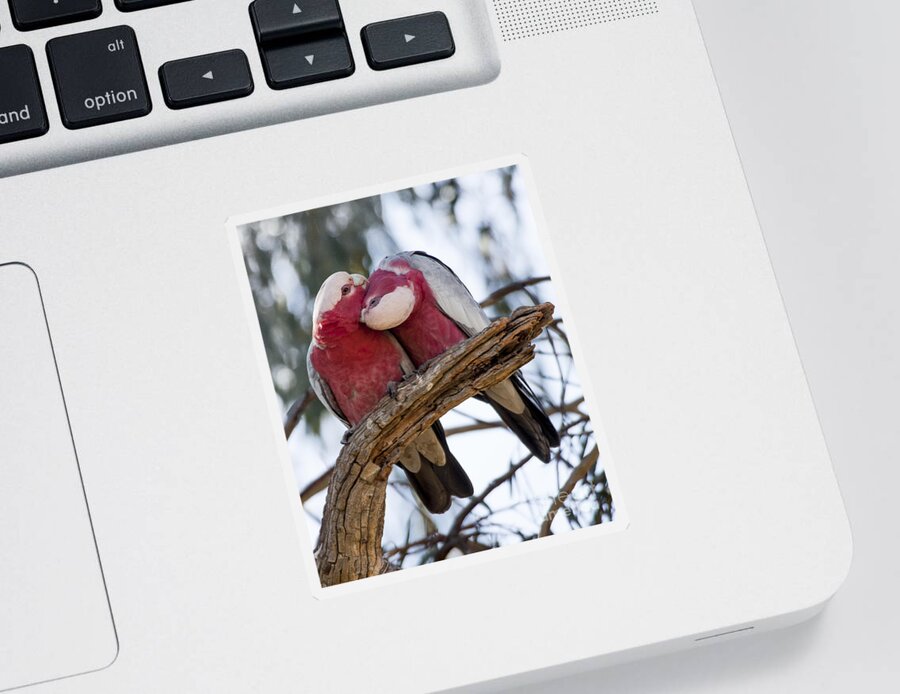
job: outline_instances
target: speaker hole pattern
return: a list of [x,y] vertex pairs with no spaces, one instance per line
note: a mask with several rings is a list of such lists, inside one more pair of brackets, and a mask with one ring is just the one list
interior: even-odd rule
[[493,0],[494,9],[498,19],[503,41],[510,41],[649,15],[658,13],[657,0]]

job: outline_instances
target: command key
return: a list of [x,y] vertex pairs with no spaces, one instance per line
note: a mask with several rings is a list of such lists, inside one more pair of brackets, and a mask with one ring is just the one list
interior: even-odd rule
[[48,131],[48,123],[33,54],[30,48],[24,45],[17,45],[8,47],[0,48],[0,144],[41,135]]

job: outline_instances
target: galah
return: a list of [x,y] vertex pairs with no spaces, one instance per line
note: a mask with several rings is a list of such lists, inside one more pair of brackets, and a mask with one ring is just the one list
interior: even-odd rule
[[[400,253],[384,258],[369,279],[362,319],[367,326],[375,330],[392,332],[417,367],[440,354],[453,345],[479,332],[490,324],[489,318],[457,275],[441,261],[422,251]],[[559,434],[521,373],[517,374],[485,391],[482,398],[492,405],[503,422],[537,458],[549,463],[552,449],[560,445]]]
[[[360,321],[367,281],[362,275],[337,272],[326,279],[316,297],[313,314],[313,338],[308,351],[307,366],[310,382],[320,401],[348,428],[357,425],[389,391],[391,384],[399,382],[415,369],[406,353],[391,334],[370,329]],[[471,481],[448,447],[442,426],[436,423],[403,451],[399,465],[405,470],[412,487],[427,508],[434,513],[442,513],[449,509],[452,496],[467,497],[473,494]]]

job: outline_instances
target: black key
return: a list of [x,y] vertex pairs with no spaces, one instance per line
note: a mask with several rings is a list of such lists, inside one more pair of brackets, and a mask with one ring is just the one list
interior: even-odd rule
[[343,29],[343,22],[337,0],[255,0],[250,6],[251,16],[258,43],[266,43],[281,39],[295,38],[301,35],[324,31],[339,31]]
[[41,135],[48,131],[48,123],[33,54],[30,48],[24,45],[0,48],[0,144]]
[[21,31],[26,31],[84,20],[94,18],[102,14],[101,0],[9,0],[12,19],[15,27]]
[[118,26],[54,39],[48,41],[47,50],[51,72],[64,125],[72,130],[147,115],[152,108],[136,38],[129,26]]
[[370,24],[363,28],[361,35],[369,65],[376,70],[382,70],[447,58],[454,54],[455,47],[448,20],[441,11],[424,14]]
[[235,49],[227,51],[167,62],[158,70],[165,101],[170,108],[177,109],[190,107],[247,96],[253,92],[254,86],[247,58],[243,51]]
[[118,9],[125,12],[146,9],[186,1],[184,0],[114,0]]
[[264,67],[268,83],[274,89],[282,89],[310,84],[348,76],[354,72],[355,66],[346,36],[341,35],[299,43],[295,43],[263,49],[262,54]]

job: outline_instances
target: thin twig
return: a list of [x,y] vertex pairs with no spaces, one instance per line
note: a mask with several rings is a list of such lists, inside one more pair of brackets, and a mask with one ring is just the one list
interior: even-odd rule
[[335,468],[331,466],[320,475],[305,486],[300,492],[301,503],[305,503],[317,494],[327,489]]
[[290,437],[306,410],[312,403],[316,397],[311,388],[302,397],[293,403],[286,413],[284,426],[285,438],[290,438]]
[[[469,424],[445,429],[445,435],[448,437],[455,435],[497,428],[501,428],[507,426],[501,421],[479,421]],[[585,401],[583,395],[569,403],[565,403],[561,406],[555,406],[550,408],[546,408],[545,412],[549,415],[563,413],[580,414],[579,406]]]
[[573,469],[569,477],[559,492],[554,498],[552,503],[545,516],[539,532],[539,537],[543,537],[551,534],[550,527],[556,515],[574,489],[577,483],[588,474],[588,473],[597,463],[599,456],[599,451],[596,444],[591,450],[583,459],[581,463]]
[[[385,550],[385,558],[391,558],[398,554],[406,554],[412,549],[419,547],[426,547],[448,539],[445,534],[438,532],[433,532],[417,540],[409,541],[403,545],[390,548]],[[478,521],[467,525],[461,530],[468,530],[476,528],[479,524]]]
[[437,553],[436,560],[441,560],[445,558],[450,550],[459,543],[459,536],[465,519],[476,507],[483,503],[490,493],[513,477],[533,456],[529,454],[508,468],[506,472],[489,483],[481,493],[473,497],[459,513],[450,529],[447,533],[448,539]]
[[498,303],[508,295],[534,285],[545,282],[550,281],[550,276],[540,276],[508,284],[492,293],[479,303],[482,308],[486,308]]

